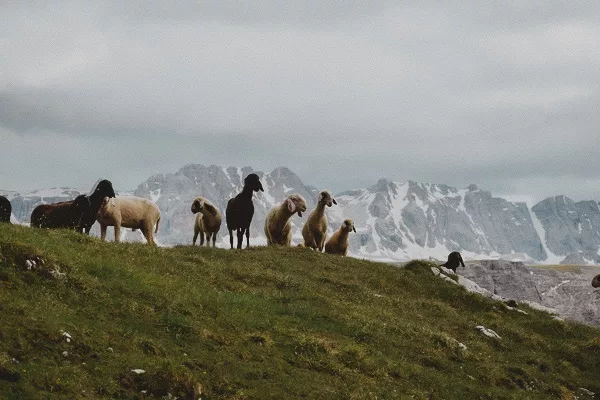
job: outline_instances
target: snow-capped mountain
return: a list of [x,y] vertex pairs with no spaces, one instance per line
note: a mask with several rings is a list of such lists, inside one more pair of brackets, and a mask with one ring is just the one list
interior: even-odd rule
[[[499,258],[550,263],[600,263],[600,210],[596,201],[575,202],[564,196],[550,197],[530,207],[525,202],[514,202],[498,197],[473,185],[465,189],[458,189],[441,184],[427,184],[410,181],[402,183],[381,180],[369,188],[348,191],[335,195],[338,204],[326,210],[331,235],[347,217],[354,220],[357,233],[350,236],[350,255],[381,260],[403,260],[415,258],[444,259],[450,251],[459,251],[467,258]],[[264,219],[269,209],[279,204],[288,194],[299,193],[306,199],[309,210],[314,208],[318,191],[325,189],[307,185],[289,169],[282,167],[266,173],[248,168],[209,166],[190,164],[173,173],[154,175],[137,187],[133,194],[156,201],[162,213],[157,241],[163,245],[190,244],[193,232],[194,215],[189,211],[194,198],[201,195],[207,198],[224,213],[227,201],[241,191],[244,177],[253,172],[259,176],[265,191],[254,194],[255,213],[251,227],[251,244],[258,245],[266,243],[263,231]],[[40,201],[51,202],[73,199],[80,191],[62,188],[57,193],[44,191],[8,196],[13,205],[13,212],[19,221],[28,221],[31,211]],[[307,217],[292,216],[293,244],[302,243],[301,228]],[[228,231],[224,221],[218,236],[218,246],[229,247]]]

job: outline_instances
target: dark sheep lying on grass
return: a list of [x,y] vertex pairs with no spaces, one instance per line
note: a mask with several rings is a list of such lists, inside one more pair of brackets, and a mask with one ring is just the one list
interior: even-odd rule
[[34,227],[51,229],[60,228],[65,228],[78,229],[83,215],[90,205],[89,198],[85,195],[79,195],[74,200],[52,204],[46,204],[38,205],[33,211],[31,215],[31,226]]
[[592,280],[592,285],[595,289],[596,288],[600,287],[600,274],[598,275],[596,275]]
[[2,196],[0,196],[0,222],[3,222],[10,223],[10,218],[12,210],[12,207],[10,202],[6,197]]
[[237,236],[237,248],[241,249],[242,247],[244,232],[247,240],[247,247],[249,247],[249,230],[254,212],[254,206],[252,200],[253,192],[264,191],[258,175],[253,173],[248,175],[244,180],[244,186],[242,192],[232,199],[229,200],[226,209],[226,222],[229,233],[231,247],[233,250],[233,230],[236,230]]
[[116,196],[111,182],[107,180],[100,180],[95,186],[95,188],[89,197],[90,205],[83,214],[78,229],[81,232],[85,231],[86,235],[90,233],[91,228],[96,221],[97,215],[102,203],[104,197],[114,198]]
[[455,274],[457,269],[461,264],[464,269],[465,265],[463,261],[462,257],[459,252],[451,252],[448,256],[448,261],[440,266],[450,269],[451,269]]

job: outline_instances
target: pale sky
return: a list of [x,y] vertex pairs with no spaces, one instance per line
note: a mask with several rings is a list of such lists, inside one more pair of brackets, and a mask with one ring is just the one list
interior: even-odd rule
[[600,1],[358,1],[346,0],[293,2],[282,0],[228,1],[213,0],[192,2],[128,1],[1,2],[0,16],[0,190],[26,190],[53,186],[90,187],[99,178],[109,178],[118,190],[131,190],[154,173],[172,173],[188,163],[246,166],[267,172],[282,164],[298,174],[306,184],[338,191],[371,186],[380,178],[448,184],[462,189],[472,183],[497,195],[538,199],[563,193],[576,200],[600,200]]

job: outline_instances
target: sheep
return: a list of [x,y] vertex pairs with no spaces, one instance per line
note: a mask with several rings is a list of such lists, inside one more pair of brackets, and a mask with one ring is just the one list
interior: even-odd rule
[[302,233],[304,241],[304,246],[319,250],[319,253],[323,251],[324,246],[327,233],[327,220],[325,216],[325,206],[330,207],[334,204],[338,205],[336,201],[327,190],[323,190],[319,194],[316,208],[310,213],[302,229]]
[[156,245],[153,237],[153,227],[156,226],[154,233],[157,233],[160,219],[160,210],[151,200],[133,196],[123,196],[112,198],[106,196],[102,201],[100,208],[97,215],[97,219],[100,224],[101,230],[101,240],[105,241],[107,226],[114,226],[115,232],[115,243],[120,241],[120,227],[132,228],[133,231],[140,228],[149,245]]
[[340,228],[332,235],[325,245],[325,252],[331,254],[336,254],[346,256],[348,248],[348,235],[350,231],[356,232],[353,221],[349,219],[345,219],[342,224]]
[[306,203],[304,198],[298,194],[292,194],[285,199],[282,204],[277,207],[272,208],[267,215],[265,221],[264,229],[268,245],[277,245],[290,246],[292,237],[291,232],[291,224],[289,219],[296,213],[302,218],[302,212],[306,212]]
[[210,246],[211,236],[212,236],[213,247],[215,247],[216,237],[221,225],[222,219],[221,213],[213,204],[203,197],[200,196],[195,199],[191,207],[191,212],[196,214],[194,229],[193,244],[194,246],[199,233],[200,235],[200,246],[204,245],[205,232],[206,234],[207,246]]
[[242,247],[244,232],[246,236],[247,248],[249,247],[249,230],[254,212],[254,206],[252,200],[252,196],[253,192],[264,191],[258,175],[251,173],[244,180],[244,186],[242,192],[233,198],[229,200],[226,209],[226,222],[229,233],[231,250],[233,247],[233,230],[236,230],[237,236],[237,248],[241,249]]
[[447,262],[439,266],[451,269],[455,274],[457,269],[461,264],[464,269],[465,265],[463,261],[462,257],[459,252],[452,252],[448,255],[448,259]]
[[594,288],[596,288],[600,287],[600,274],[598,274],[592,279],[592,283],[591,283]]
[[35,207],[31,215],[30,219],[32,227],[46,228],[50,229],[59,228],[68,228],[77,230],[81,220],[82,216],[90,205],[89,197],[85,195],[79,195],[74,200],[52,204],[42,204]]
[[104,197],[108,197],[115,198],[115,193],[111,182],[107,180],[100,180],[95,186],[95,188],[92,193],[88,197],[90,201],[90,206],[85,211],[82,216],[81,221],[77,229],[80,232],[84,232],[89,235],[91,228],[96,221],[97,214]]
[[3,222],[10,223],[10,219],[12,210],[12,207],[10,202],[6,197],[2,196],[0,196],[0,222]]

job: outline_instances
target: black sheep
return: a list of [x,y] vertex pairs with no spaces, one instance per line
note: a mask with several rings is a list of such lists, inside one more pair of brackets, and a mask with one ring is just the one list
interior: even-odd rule
[[89,235],[91,228],[96,221],[97,215],[104,197],[115,197],[115,193],[111,182],[107,180],[100,180],[97,184],[93,192],[88,196],[90,204],[82,215],[81,220],[77,229],[80,232],[86,231],[84,232]]
[[0,222],[3,222],[10,223],[10,219],[12,208],[10,201],[5,197],[4,196],[0,196]]
[[244,180],[244,186],[242,192],[228,202],[226,210],[226,221],[229,233],[231,247],[233,250],[233,230],[237,230],[237,248],[242,249],[243,236],[246,233],[247,245],[249,248],[249,230],[254,212],[254,206],[252,200],[253,192],[264,191],[258,175],[253,173],[248,175]]
[[456,270],[461,264],[464,269],[465,265],[461,256],[459,252],[452,252],[448,255],[448,259],[446,263],[441,265],[442,266],[452,270],[456,274]]
[[89,198],[85,195],[79,195],[74,200],[52,204],[42,204],[35,207],[31,215],[31,226],[34,227],[54,229],[55,228],[65,228],[78,229],[83,214],[90,206]]

